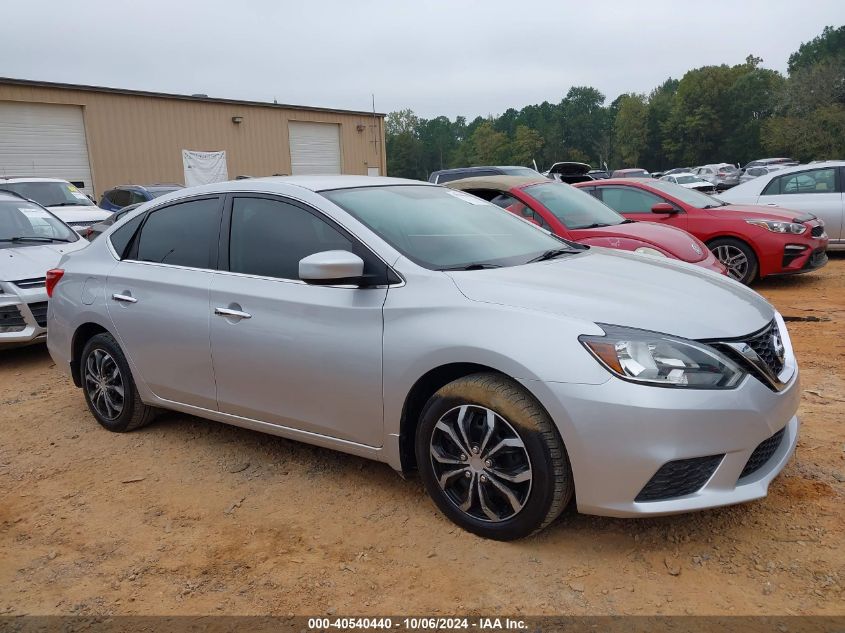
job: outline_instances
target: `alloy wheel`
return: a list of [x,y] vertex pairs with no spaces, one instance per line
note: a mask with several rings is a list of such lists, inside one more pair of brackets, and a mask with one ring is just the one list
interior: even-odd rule
[[715,247],[713,251],[716,257],[728,270],[729,276],[736,280],[741,281],[748,275],[749,266],[749,262],[745,253],[737,247],[729,244],[723,244]]
[[465,513],[478,520],[490,522],[500,522],[512,518],[522,510],[529,498],[532,482],[532,467],[526,447],[516,430],[500,415],[485,407],[474,405],[463,405],[447,411],[437,422],[431,436],[429,451],[435,476],[440,487],[453,504]]
[[124,407],[124,384],[120,369],[113,357],[104,350],[99,348],[93,350],[89,355],[86,361],[85,374],[85,389],[92,405],[100,416],[107,420],[113,420],[119,417]]

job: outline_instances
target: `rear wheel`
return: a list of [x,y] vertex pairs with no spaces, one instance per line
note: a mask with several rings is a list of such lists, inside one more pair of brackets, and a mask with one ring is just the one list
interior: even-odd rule
[[110,334],[102,333],[91,338],[86,344],[80,357],[80,372],[85,399],[90,411],[101,425],[110,431],[119,432],[131,431],[148,423],[155,417],[157,410],[141,402],[126,359],[116,340]]
[[744,242],[731,238],[720,238],[709,242],[708,247],[718,260],[727,267],[730,277],[748,286],[758,275],[758,260],[752,248]]
[[562,441],[548,414],[521,385],[503,376],[493,373],[472,375],[449,383],[433,395],[424,408],[417,431],[416,444],[417,464],[427,491],[444,514],[461,527],[481,536],[498,540],[517,539],[541,530],[558,516],[573,495],[573,482],[568,458]]

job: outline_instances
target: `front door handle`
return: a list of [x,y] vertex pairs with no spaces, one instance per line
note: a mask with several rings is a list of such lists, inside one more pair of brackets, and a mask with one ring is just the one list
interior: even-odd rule
[[137,303],[137,299],[129,295],[116,293],[112,295],[112,299],[116,301],[128,303]]
[[252,318],[252,315],[244,311],[220,307],[216,307],[214,313],[217,315],[227,317],[244,319],[248,319]]

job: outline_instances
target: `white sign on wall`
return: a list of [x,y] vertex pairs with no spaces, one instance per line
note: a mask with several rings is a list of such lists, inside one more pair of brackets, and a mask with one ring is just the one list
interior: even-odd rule
[[185,186],[188,187],[224,181],[228,180],[228,175],[225,151],[208,152],[202,151],[182,150]]

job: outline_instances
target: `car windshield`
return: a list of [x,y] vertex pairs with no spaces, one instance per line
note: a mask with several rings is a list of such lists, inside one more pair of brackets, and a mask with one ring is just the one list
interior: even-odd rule
[[39,182],[26,182],[0,183],[0,189],[13,191],[46,207],[59,206],[96,206],[86,196],[73,185],[67,182],[55,181],[43,181]]
[[666,181],[659,180],[648,184],[649,186],[672,196],[693,207],[700,208],[711,208],[726,205],[723,201],[695,190],[683,187],[679,185]]
[[1,200],[0,205],[0,245],[5,246],[11,243],[17,246],[27,246],[54,241],[63,241],[72,242],[77,240],[75,232],[60,221],[47,210],[24,200]]
[[491,203],[466,193],[433,186],[400,185],[336,190],[321,192],[324,196],[345,210],[414,262],[429,269],[441,269],[519,265],[555,249],[581,249],[585,248],[557,238]]
[[626,221],[624,217],[588,193],[579,190],[567,184],[550,182],[525,187],[524,191],[542,204],[569,229],[579,229],[618,225]]

